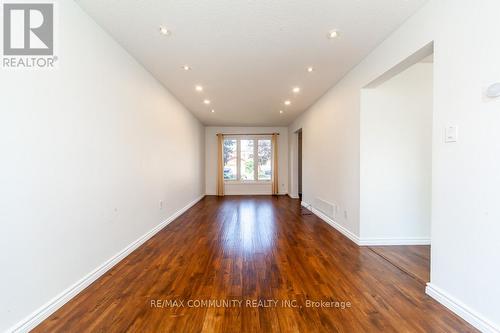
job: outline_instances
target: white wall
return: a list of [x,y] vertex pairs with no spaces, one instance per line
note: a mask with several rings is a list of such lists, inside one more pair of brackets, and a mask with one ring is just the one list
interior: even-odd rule
[[288,159],[289,163],[288,170],[288,186],[289,190],[288,191],[289,196],[293,198],[299,198],[298,183],[298,174],[299,170],[298,161],[298,133],[289,130],[288,137],[288,148],[289,146]]
[[[60,33],[58,37],[60,68],[52,71],[3,71],[0,75],[0,185],[0,263],[2,270],[0,277],[0,332],[17,323],[193,200],[204,194],[204,127],[145,70],[105,33],[72,1],[59,1]],[[164,200],[164,208],[159,210],[159,200]]]
[[432,143],[433,77],[433,63],[418,63],[375,88],[365,89],[361,93],[360,168],[360,236],[365,240],[369,239],[373,242],[397,242],[401,243],[428,242],[430,238],[431,198]]
[[[279,133],[278,144],[278,169],[278,178],[280,185],[279,194],[286,194],[288,191],[288,129],[285,127],[206,127],[205,131],[206,157],[205,167],[206,195],[216,195],[217,169],[217,140],[216,133],[239,134]],[[271,184],[262,184],[257,183],[253,184],[225,184],[225,195],[243,195],[248,194],[257,195],[272,194]]]
[[[500,273],[500,223],[500,209],[498,203],[500,190],[500,99],[488,100],[483,97],[487,85],[500,80],[500,44],[495,42],[500,28],[500,2],[496,0],[484,0],[480,2],[469,0],[430,0],[425,6],[390,36],[314,105],[290,126],[290,133],[301,127],[304,131],[304,197],[306,201],[319,197],[339,204],[348,210],[347,218],[341,215],[337,222],[359,237],[360,170],[360,92],[362,88],[412,54],[434,40],[435,47],[434,68],[434,88],[432,212],[432,249],[431,280],[433,289],[441,291],[442,303],[447,298],[457,305],[454,309],[484,329],[489,322],[500,328],[500,286],[498,282]],[[458,143],[444,144],[444,127],[450,124],[460,125],[460,139]]]
[[293,191],[296,191],[297,163],[297,144],[296,131],[302,128],[302,200],[306,203],[313,205],[320,199],[328,202],[337,206],[336,222],[353,234],[359,236],[359,118],[359,87],[347,77],[318,101],[289,127],[291,154],[290,166],[292,177]]

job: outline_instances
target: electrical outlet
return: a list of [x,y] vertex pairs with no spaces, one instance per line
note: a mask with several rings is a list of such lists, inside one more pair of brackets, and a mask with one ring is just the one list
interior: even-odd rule
[[344,210],[344,218],[347,219],[348,219],[348,215],[347,210]]
[[159,209],[163,209],[163,200],[160,200],[159,203]]

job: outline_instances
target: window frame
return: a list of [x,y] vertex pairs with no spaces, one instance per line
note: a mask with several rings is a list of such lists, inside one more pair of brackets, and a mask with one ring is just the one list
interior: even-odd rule
[[[224,136],[224,140],[236,140],[236,147],[237,171],[236,180],[223,179],[225,184],[238,184],[253,185],[270,184],[272,181],[272,177],[268,180],[259,180],[258,173],[259,168],[258,165],[258,140],[268,140],[272,141],[272,137],[267,135],[237,135],[235,136]],[[254,149],[253,153],[254,163],[254,180],[241,180],[241,140],[254,140]],[[273,153],[273,146],[271,149],[271,173],[272,171],[274,154]]]

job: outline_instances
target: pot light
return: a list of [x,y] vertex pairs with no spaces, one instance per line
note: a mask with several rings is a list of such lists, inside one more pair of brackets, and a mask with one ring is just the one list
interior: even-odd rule
[[167,36],[171,34],[171,31],[167,28],[164,26],[160,26],[159,28],[160,34],[165,35],[163,36]]
[[182,66],[182,69],[186,71],[188,71],[192,69],[190,66],[186,65]]
[[195,85],[195,90],[199,92],[202,92],[203,91],[203,87],[201,85],[197,85],[196,87]]
[[310,73],[314,71],[314,68],[312,67],[308,67],[307,70],[309,73]]
[[285,112],[282,110],[280,110],[279,113],[282,114]]
[[205,104],[208,105],[212,102],[210,100],[206,99],[202,102]]
[[212,108],[211,113],[215,113],[215,110],[213,109]]
[[333,30],[329,31],[327,36],[328,36],[329,39],[334,39],[338,37],[339,35],[339,34],[338,30]]
[[301,87],[295,87],[292,89],[293,93],[299,93],[301,89],[299,88]]
[[291,101],[289,100],[287,100],[283,103],[287,106],[291,105]]

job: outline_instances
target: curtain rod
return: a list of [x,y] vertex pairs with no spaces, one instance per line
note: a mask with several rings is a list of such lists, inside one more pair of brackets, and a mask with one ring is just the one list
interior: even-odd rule
[[270,136],[275,134],[277,135],[281,135],[278,133],[258,133],[242,134],[240,133],[236,134],[231,134],[219,133],[215,135],[221,134],[225,136]]

